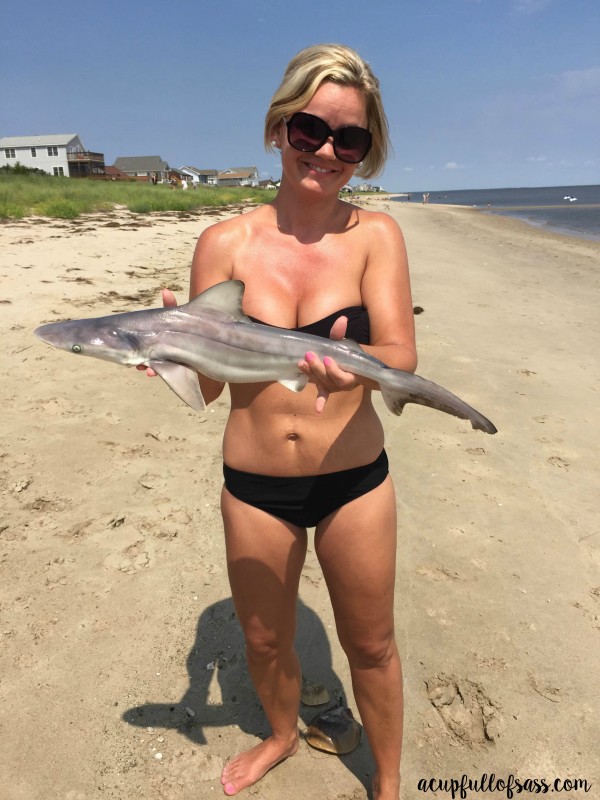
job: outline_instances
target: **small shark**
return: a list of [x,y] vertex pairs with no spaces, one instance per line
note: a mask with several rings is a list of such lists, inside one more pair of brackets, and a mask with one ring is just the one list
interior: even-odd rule
[[50,323],[36,329],[35,334],[43,341],[60,349],[125,365],[146,365],[152,368],[184,402],[196,410],[205,410],[206,406],[199,387],[198,373],[219,381],[234,383],[278,382],[297,393],[306,386],[309,378],[296,366],[309,350],[321,357],[330,356],[342,369],[378,382],[387,407],[396,415],[400,415],[406,402],[424,405],[470,421],[473,428],[492,434],[497,430],[488,419],[452,393],[432,382],[411,373],[391,368],[363,351],[357,343],[349,339],[333,340],[282,328],[267,326],[251,321],[242,310],[244,284],[236,279],[214,285],[185,305],[123,313],[97,318]]

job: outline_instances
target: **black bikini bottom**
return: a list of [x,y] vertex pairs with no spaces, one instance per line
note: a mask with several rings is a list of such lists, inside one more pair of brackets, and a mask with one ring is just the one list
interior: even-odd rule
[[370,464],[332,473],[310,476],[288,477],[262,475],[242,471],[223,465],[225,487],[237,499],[297,526],[304,527],[313,527],[334,511],[374,489],[384,481],[388,473],[388,458],[383,449],[378,458]]

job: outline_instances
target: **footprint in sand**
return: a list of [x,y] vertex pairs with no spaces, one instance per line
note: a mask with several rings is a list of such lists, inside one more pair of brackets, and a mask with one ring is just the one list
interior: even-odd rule
[[503,726],[499,710],[480,684],[443,674],[434,675],[426,681],[428,698],[441,717],[450,736],[456,741],[469,747],[484,746],[498,738]]

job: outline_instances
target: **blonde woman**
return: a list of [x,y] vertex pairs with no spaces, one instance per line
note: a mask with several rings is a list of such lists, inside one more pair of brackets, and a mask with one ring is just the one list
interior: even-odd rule
[[[222,770],[224,794],[232,796],[261,779],[268,770],[297,751],[301,673],[293,645],[298,587],[307,547],[307,528],[315,526],[314,545],[329,591],[339,640],[348,658],[355,700],[376,764],[373,786],[375,800],[398,800],[402,735],[402,671],[394,635],[393,605],[396,550],[396,498],[387,467],[382,426],[370,398],[379,385],[341,370],[334,361],[308,351],[299,366],[314,385],[297,394],[276,383],[230,386],[231,408],[223,440],[224,482],[222,505],[228,568],[233,599],[245,637],[249,672],[270,724],[271,735],[246,752],[234,756]],[[393,367],[413,372],[417,364],[407,258],[402,234],[395,222],[385,214],[367,211],[339,199],[339,191],[355,175],[369,179],[382,169],[388,148],[388,133],[378,83],[369,66],[352,50],[342,45],[318,45],[302,51],[290,62],[265,119],[266,148],[281,151],[282,183],[274,202],[208,228],[197,242],[191,273],[191,298],[223,280],[238,279],[245,283],[244,311],[258,322],[335,338],[352,337],[369,353]],[[220,396],[224,385],[199,375],[206,403]],[[164,303],[174,305],[174,297],[166,292]]]

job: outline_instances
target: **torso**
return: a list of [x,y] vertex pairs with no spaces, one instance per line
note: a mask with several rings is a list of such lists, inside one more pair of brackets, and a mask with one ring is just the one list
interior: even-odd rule
[[[289,328],[305,327],[341,309],[363,306],[361,283],[368,260],[369,238],[365,212],[345,204],[339,230],[313,242],[303,242],[277,228],[272,207],[263,207],[234,220],[230,228],[232,260],[231,277],[245,282],[244,312],[268,324]],[[305,475],[326,473],[370,463],[380,454],[383,444],[383,429],[371,403],[370,391],[360,387],[352,391],[331,394],[322,415],[315,413],[316,388],[310,384],[300,394],[276,384],[230,384],[231,408],[223,443],[224,460],[229,466],[242,470],[272,475]]]

